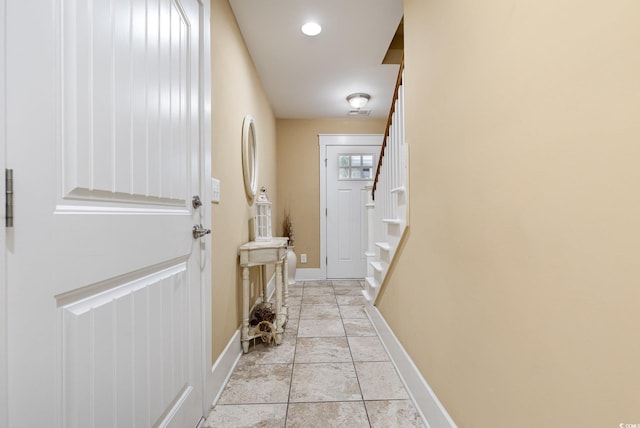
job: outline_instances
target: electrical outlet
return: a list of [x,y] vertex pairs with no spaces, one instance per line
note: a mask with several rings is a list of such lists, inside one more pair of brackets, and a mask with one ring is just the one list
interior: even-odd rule
[[307,263],[307,254],[301,254],[300,258],[301,263]]

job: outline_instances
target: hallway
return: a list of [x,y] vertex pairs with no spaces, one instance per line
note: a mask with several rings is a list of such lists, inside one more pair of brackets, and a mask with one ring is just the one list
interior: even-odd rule
[[259,343],[240,359],[216,406],[208,417],[205,427],[350,427],[423,427],[421,420],[364,310],[361,281],[312,281],[297,284],[289,289],[290,318],[281,345],[276,347]]

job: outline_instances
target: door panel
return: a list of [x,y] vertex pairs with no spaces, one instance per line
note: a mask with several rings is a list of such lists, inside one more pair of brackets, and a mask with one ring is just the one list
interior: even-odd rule
[[[162,414],[184,395],[193,393],[193,386],[189,385],[190,363],[189,352],[193,326],[189,325],[189,281],[186,262],[182,261],[174,266],[131,280],[117,281],[104,292],[64,304],[61,308],[63,320],[63,359],[65,363],[63,380],[65,415],[77,415],[68,420],[68,427],[90,427],[94,416],[105,426],[150,426],[159,422],[149,418]],[[59,299],[66,302],[66,295]]]
[[[351,236],[351,226],[359,220],[357,216],[358,212],[351,202],[357,189],[351,189],[339,188],[337,191],[337,203],[335,213],[337,223],[338,255],[338,263],[348,262],[352,262],[354,242]],[[355,245],[360,244],[357,241]]]
[[203,413],[202,274],[203,245],[191,236],[192,225],[202,222],[203,212],[191,207],[191,197],[200,193],[201,160],[202,128],[200,73],[202,4],[193,0],[39,2],[11,2],[7,4],[7,163],[15,170],[16,220],[7,241],[8,353],[9,426],[42,426],[69,427],[196,426]]
[[62,72],[64,80],[62,146],[62,176],[65,199],[101,200],[184,206],[189,184],[190,154],[195,144],[192,138],[198,136],[193,100],[197,100],[197,61],[193,61],[191,50],[195,48],[192,28],[180,3],[173,0],[143,2],[115,2],[93,1],[63,6]]

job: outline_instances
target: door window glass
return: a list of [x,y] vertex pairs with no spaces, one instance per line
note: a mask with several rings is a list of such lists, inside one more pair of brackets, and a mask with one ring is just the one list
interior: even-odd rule
[[373,173],[374,154],[344,154],[338,156],[338,180],[369,180],[373,178]]

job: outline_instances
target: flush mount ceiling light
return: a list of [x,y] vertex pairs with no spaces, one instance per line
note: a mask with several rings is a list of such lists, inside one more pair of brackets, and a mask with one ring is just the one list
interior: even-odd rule
[[317,23],[313,22],[308,22],[303,25],[302,24],[301,30],[305,35],[310,36],[315,36],[319,34],[322,30],[321,26]]
[[357,109],[359,109],[365,106],[370,99],[370,95],[365,93],[355,93],[350,95],[346,98],[352,108]]

